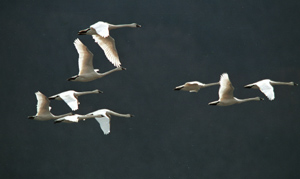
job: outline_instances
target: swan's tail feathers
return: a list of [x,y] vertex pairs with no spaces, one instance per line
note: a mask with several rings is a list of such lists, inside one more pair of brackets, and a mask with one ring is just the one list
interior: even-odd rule
[[80,77],[77,75],[72,77],[66,80],[68,81],[72,81],[76,80],[76,78]]
[[173,89],[175,90],[180,90],[185,86],[182,85],[180,86],[178,86]]
[[188,92],[198,92],[198,90],[191,90]]
[[211,102],[207,105],[218,105],[219,103],[219,101],[213,101],[215,102]]
[[80,30],[78,33],[78,35],[86,35],[86,34],[90,29],[91,28],[86,28],[88,29]]
[[28,116],[28,119],[34,119],[36,117],[34,116]]

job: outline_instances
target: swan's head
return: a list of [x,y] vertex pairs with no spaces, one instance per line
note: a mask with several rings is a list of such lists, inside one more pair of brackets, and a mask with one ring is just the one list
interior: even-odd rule
[[92,29],[88,28],[87,29],[81,30],[78,32],[78,35],[88,35],[90,30]]
[[97,89],[98,90],[94,90],[98,93],[103,93],[103,91],[101,91]]
[[68,81],[74,81],[80,76],[78,75],[74,76],[70,78],[66,80]]
[[116,70],[122,71],[120,70],[125,70],[127,69],[121,66],[116,68],[118,69]]
[[142,26],[136,23],[133,23],[132,25],[137,28],[143,27]]
[[130,114],[130,117],[136,117],[132,114]]
[[28,116],[28,119],[34,119],[36,117],[34,116]]
[[292,82],[294,86],[298,86],[298,84],[294,82]]
[[264,98],[259,97],[259,100],[264,100]]

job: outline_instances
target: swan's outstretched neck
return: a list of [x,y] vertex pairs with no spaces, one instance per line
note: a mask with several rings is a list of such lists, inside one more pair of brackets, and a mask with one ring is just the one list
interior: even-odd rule
[[214,82],[216,83],[209,83],[204,85],[204,87],[214,86],[215,85],[219,85],[221,83],[217,82]]
[[106,112],[108,113],[108,114],[120,117],[127,117],[125,118],[133,117],[133,115],[129,114],[121,114],[110,110]]
[[122,67],[118,67],[116,68],[103,73],[99,73],[98,72],[99,78],[107,75],[113,72],[118,71],[125,70],[127,69]]
[[116,25],[110,24],[109,26],[109,30],[121,28],[127,27],[134,28],[141,27],[141,25],[134,23],[130,23],[132,24],[122,24]]
[[257,101],[264,100],[264,98],[256,97],[252,98],[250,98],[242,99],[234,98],[236,99],[237,103],[241,103],[251,101]]
[[299,85],[293,82],[282,82],[270,81],[270,84],[273,85],[285,85],[296,86]]
[[84,94],[90,94],[103,93],[103,92],[97,89],[92,91],[90,91],[78,92],[77,91],[76,96],[86,95]]
[[64,114],[56,116],[52,115],[54,116],[54,119],[62,118],[63,117],[72,115],[72,113],[68,113]]

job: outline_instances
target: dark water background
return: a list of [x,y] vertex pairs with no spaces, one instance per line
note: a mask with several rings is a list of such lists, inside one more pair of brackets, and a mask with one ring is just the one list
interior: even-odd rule
[[[281,81],[291,81],[300,82],[300,20],[300,2],[295,0],[282,1],[278,0],[253,1],[249,0],[211,0],[163,1],[159,0],[145,1],[124,0],[80,1],[69,0],[35,1],[0,1],[1,40],[0,45],[1,62],[0,79],[1,86],[0,165],[0,175],[4,178],[92,178],[113,179],[126,178],[130,179],[177,178],[208,178],[251,179],[256,178],[271,179],[278,178],[300,178],[300,146],[299,87],[279,86],[275,88],[276,101],[251,102],[227,107],[208,106],[207,103],[218,99],[218,86],[201,90],[197,93],[192,93],[173,91],[174,87],[188,81],[197,80],[206,83],[218,81],[221,74],[227,71],[235,89],[235,97],[244,98],[264,95],[257,90],[243,89],[244,85],[266,78]],[[135,118],[113,118],[111,122],[111,133],[105,137],[96,121],[91,119],[77,124],[60,124],[54,125],[52,121],[41,122],[27,119],[27,116],[36,114],[36,99],[34,93],[38,90],[48,96],[70,89],[81,91],[99,89],[105,94],[81,96],[79,110],[75,113],[84,114],[103,108],[107,108],[122,113],[133,113]],[[116,24],[136,22],[143,26],[139,29],[120,29],[112,31],[111,36],[115,39],[122,65],[128,70],[115,73],[101,79],[87,83],[68,82],[66,79],[78,73],[78,55],[73,44],[74,40],[79,37],[82,41],[94,54],[94,67],[103,72],[113,68],[99,47],[90,36],[77,36],[78,31],[100,20]],[[54,100],[51,104],[54,115],[70,112],[69,106],[62,102]]]

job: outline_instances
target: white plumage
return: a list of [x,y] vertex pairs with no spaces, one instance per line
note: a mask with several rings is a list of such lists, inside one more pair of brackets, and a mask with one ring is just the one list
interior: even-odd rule
[[266,97],[268,97],[269,100],[273,100],[275,99],[275,95],[273,85],[286,85],[295,86],[299,85],[293,82],[281,82],[273,81],[269,79],[266,79],[250,84],[244,86],[245,88],[249,88],[258,89],[263,93],[264,93]]
[[107,23],[107,22],[100,21],[90,26],[90,28],[85,29],[78,32],[79,35],[92,35],[93,38],[97,44],[101,47],[105,54],[107,58],[114,66],[119,67],[121,66],[121,64],[115,44],[115,40],[110,36],[109,31],[113,29],[128,27],[133,28],[141,27],[142,26],[136,23],[115,25]]

